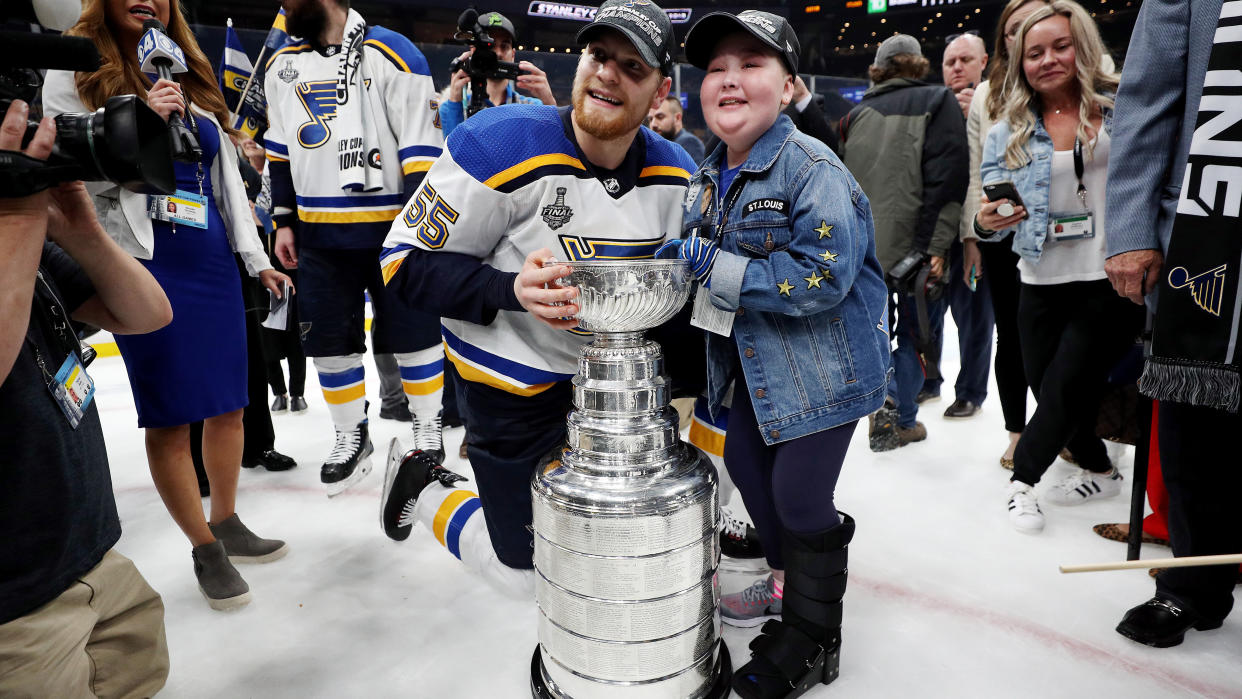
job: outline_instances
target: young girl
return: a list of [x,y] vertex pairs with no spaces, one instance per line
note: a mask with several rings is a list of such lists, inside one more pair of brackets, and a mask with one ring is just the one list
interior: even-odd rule
[[690,63],[707,70],[700,98],[709,128],[723,140],[691,180],[685,213],[685,239],[667,244],[661,255],[687,258],[700,282],[694,316],[716,330],[708,335],[708,394],[710,410],[716,414],[731,381],[735,384],[725,444],[725,464],[754,520],[774,574],[750,590],[722,601],[722,613],[732,625],[754,625],[770,618],[751,647],[754,655],[733,677],[734,691],[746,698],[794,697],[837,677],[847,546],[854,532],[853,519],[836,511],[832,496],[857,419],[877,410],[884,401],[890,360],[885,285],[876,255],[869,204],[855,180],[826,145],[797,131],[782,111],[792,98],[800,43],[786,20],[769,12],[710,13],[694,26],[685,43]]

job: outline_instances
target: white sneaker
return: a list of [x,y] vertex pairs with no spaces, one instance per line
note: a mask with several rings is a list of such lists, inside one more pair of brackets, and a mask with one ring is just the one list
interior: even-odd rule
[[1093,500],[1116,496],[1121,492],[1122,476],[1115,467],[1108,473],[1095,473],[1081,468],[1050,489],[1047,495],[1048,501],[1060,505],[1077,505]]
[[1043,531],[1045,519],[1039,507],[1032,487],[1017,480],[1010,482],[1007,492],[1009,516],[1011,523],[1018,532],[1033,534]]

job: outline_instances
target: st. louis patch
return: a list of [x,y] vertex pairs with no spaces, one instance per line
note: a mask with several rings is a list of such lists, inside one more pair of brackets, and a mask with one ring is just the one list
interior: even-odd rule
[[752,201],[746,204],[743,209],[743,217],[747,216],[758,211],[773,211],[777,213],[784,214],[788,214],[788,201],[771,198],[760,198]]

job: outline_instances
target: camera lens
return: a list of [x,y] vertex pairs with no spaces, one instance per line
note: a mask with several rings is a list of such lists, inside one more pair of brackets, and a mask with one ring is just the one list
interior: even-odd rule
[[68,113],[57,116],[57,142],[49,164],[71,167],[71,176],[64,179],[80,179],[86,181],[111,181],[131,191],[142,193],[172,193],[176,188],[167,123],[134,95],[111,97],[104,106],[92,113]]

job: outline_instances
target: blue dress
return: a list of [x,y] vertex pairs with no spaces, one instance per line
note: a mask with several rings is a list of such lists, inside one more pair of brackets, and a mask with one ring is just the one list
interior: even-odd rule
[[[141,428],[156,428],[183,425],[243,408],[248,404],[245,322],[240,280],[224,222],[212,196],[211,166],[220,149],[219,131],[211,121],[196,116],[204,177],[202,191],[208,202],[208,228],[202,228],[152,221],[154,232],[153,259],[140,261],[159,283],[169,299],[174,314],[171,324],[155,332],[139,335],[117,335],[116,340],[127,369]],[[174,163],[178,189],[198,193],[198,164]]]

